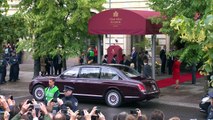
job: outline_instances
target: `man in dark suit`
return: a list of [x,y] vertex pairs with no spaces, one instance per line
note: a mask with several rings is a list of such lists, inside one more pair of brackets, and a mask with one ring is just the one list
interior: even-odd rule
[[104,60],[103,58],[102,64],[107,64],[108,62],[108,55],[104,55]]
[[135,70],[137,66],[136,61],[137,63],[137,53],[135,49],[135,47],[132,48],[131,58],[131,62],[134,63],[134,68]]
[[165,70],[166,60],[166,56],[165,45],[164,47],[160,52],[161,66],[161,73],[165,74]]
[[148,64],[148,58],[144,58],[144,62],[143,73],[143,77],[147,78],[151,78],[152,74],[151,66]]
[[12,52],[12,56],[10,58],[9,62],[10,66],[10,70],[9,81],[12,81],[13,79],[14,83],[17,79],[18,81],[19,76],[19,63],[18,58],[15,52]]
[[117,55],[113,55],[113,59],[112,57],[111,63],[116,64],[117,64],[117,59],[116,61]]
[[61,74],[62,64],[62,56],[60,54],[56,54],[58,55],[54,56],[53,61],[54,71],[55,69],[55,75],[57,75]]

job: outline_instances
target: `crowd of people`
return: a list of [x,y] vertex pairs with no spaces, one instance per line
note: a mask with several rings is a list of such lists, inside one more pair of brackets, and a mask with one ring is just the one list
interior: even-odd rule
[[57,75],[61,74],[62,70],[62,66],[63,62],[62,62],[63,60],[61,55],[60,54],[56,54],[58,55],[52,56],[49,55],[41,57],[40,60],[40,68],[41,74],[42,76]]
[[[30,100],[31,99],[27,99],[17,105],[14,100],[11,99],[11,97],[7,99],[5,96],[0,96],[0,119],[3,120],[79,120],[83,119],[88,120],[105,120],[106,118],[105,116],[97,106],[95,106],[91,109],[86,108],[81,110],[72,110],[72,106],[66,105],[66,108],[60,107],[60,106],[56,108],[55,106],[56,104],[60,105],[62,104],[63,106],[63,100],[62,100],[58,98],[56,102],[50,102],[46,105],[42,102],[35,101],[34,99]],[[149,116],[149,117],[145,114],[142,113],[140,109],[136,108],[136,109],[128,111],[128,112],[125,111],[117,114],[113,116],[113,120],[165,120],[165,116],[163,112],[161,110],[155,109]],[[173,117],[168,120],[180,120],[180,118],[178,117]]]
[[[89,120],[105,120],[105,115],[100,111],[102,111],[99,107],[95,106],[91,109],[87,108],[80,110],[78,108],[78,99],[73,96],[74,87],[64,85],[64,96],[62,97],[59,96],[59,90],[57,86],[55,84],[55,80],[54,78],[50,78],[48,83],[50,84],[45,88],[45,95],[44,100],[39,102],[34,99],[27,99],[17,105],[16,101],[13,98],[13,96],[6,96],[0,95],[0,119],[5,120],[23,120],[21,119],[28,120],[78,120],[82,119]],[[148,117],[144,114],[142,114],[141,110],[137,108],[133,110],[130,110],[130,112],[122,112],[118,114],[113,117],[113,120],[148,120]],[[154,110],[151,114],[149,118],[149,120],[163,120],[166,118],[165,117],[164,113],[160,110]],[[180,120],[177,116],[176,118],[168,119],[171,120]]]
[[[151,78],[152,76],[152,71],[150,61],[151,57],[148,52],[148,51],[141,52],[137,52],[135,47],[132,47],[132,49],[131,54],[126,56],[125,54],[122,54],[121,58],[118,57],[118,53],[112,54],[110,59],[108,54],[104,55],[102,60],[102,64],[121,64],[129,66],[132,68],[133,68],[143,75],[146,78]],[[172,56],[167,54],[169,53],[166,53],[166,48],[167,47],[163,46],[159,53],[160,61],[161,59],[161,64],[154,65],[156,66],[160,65],[160,71],[162,75],[168,73],[168,74],[173,76],[173,80],[175,85],[175,89],[178,89],[179,87],[180,75],[180,68],[181,62],[178,57],[179,56]],[[90,64],[97,63],[97,56],[98,54],[97,47],[93,48],[94,47],[89,47],[87,52],[86,55],[86,62],[83,61],[85,61],[84,57],[84,53],[82,53],[79,59],[79,63],[82,64]],[[168,72],[166,72],[166,67],[168,67]]]
[[[112,55],[112,57],[110,60],[108,54],[104,55],[102,60],[102,64],[121,64],[129,66],[134,69],[138,71],[140,73],[145,73],[144,76],[144,77],[149,78],[151,78],[152,73],[151,69],[151,65],[149,64],[149,60],[151,57],[148,53],[148,51],[138,53],[135,48],[134,46],[130,55],[128,55],[122,54],[121,59],[120,57],[119,59],[117,54]],[[97,62],[97,56],[98,54],[97,47],[93,48],[94,47],[89,47],[86,54],[84,53],[82,53],[79,57],[79,64],[96,64]],[[86,56],[86,58],[83,57]],[[144,64],[145,62],[145,66]]]

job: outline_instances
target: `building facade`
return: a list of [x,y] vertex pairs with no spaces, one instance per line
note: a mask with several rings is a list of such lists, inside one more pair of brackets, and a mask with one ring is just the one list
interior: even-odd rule
[[[104,35],[103,38],[103,54],[107,54],[107,48],[110,46],[115,44],[120,46],[123,50],[123,53],[127,55],[130,55],[131,51],[131,48],[139,43],[142,43],[142,45],[144,40],[144,36],[136,35],[126,35],[120,34],[122,35]],[[153,11],[153,10],[149,8],[148,1],[149,0],[107,0],[107,1],[103,6],[107,9],[120,8],[130,10],[138,10]],[[169,45],[170,41],[168,36],[163,34],[158,34],[157,37],[156,46],[156,56],[158,56],[160,49],[163,48],[163,47],[165,44],[168,52],[170,46]],[[149,52],[151,56],[151,46],[152,45],[149,45],[145,47],[145,50],[149,51]],[[145,35],[146,40],[150,41],[150,44],[151,44],[151,35]],[[142,49],[141,48],[136,46],[138,52],[141,52]]]

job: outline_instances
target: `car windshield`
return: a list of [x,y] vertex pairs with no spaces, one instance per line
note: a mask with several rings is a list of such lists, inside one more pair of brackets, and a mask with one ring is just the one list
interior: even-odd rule
[[121,73],[122,72],[128,77],[133,78],[131,77],[136,77],[140,76],[140,73],[133,69],[129,67],[125,66],[112,66],[118,68],[120,71],[121,69]]

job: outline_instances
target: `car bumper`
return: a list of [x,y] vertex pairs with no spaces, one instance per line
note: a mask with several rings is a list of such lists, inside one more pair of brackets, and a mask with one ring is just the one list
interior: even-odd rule
[[150,100],[155,98],[159,98],[160,92],[161,91],[154,91],[156,92],[144,93],[139,94],[141,95],[135,96],[125,96],[125,101],[128,101],[126,102],[131,101],[139,101]]
[[155,98],[159,98],[160,92],[155,92],[157,93],[147,94],[146,96],[146,100],[150,100]]

